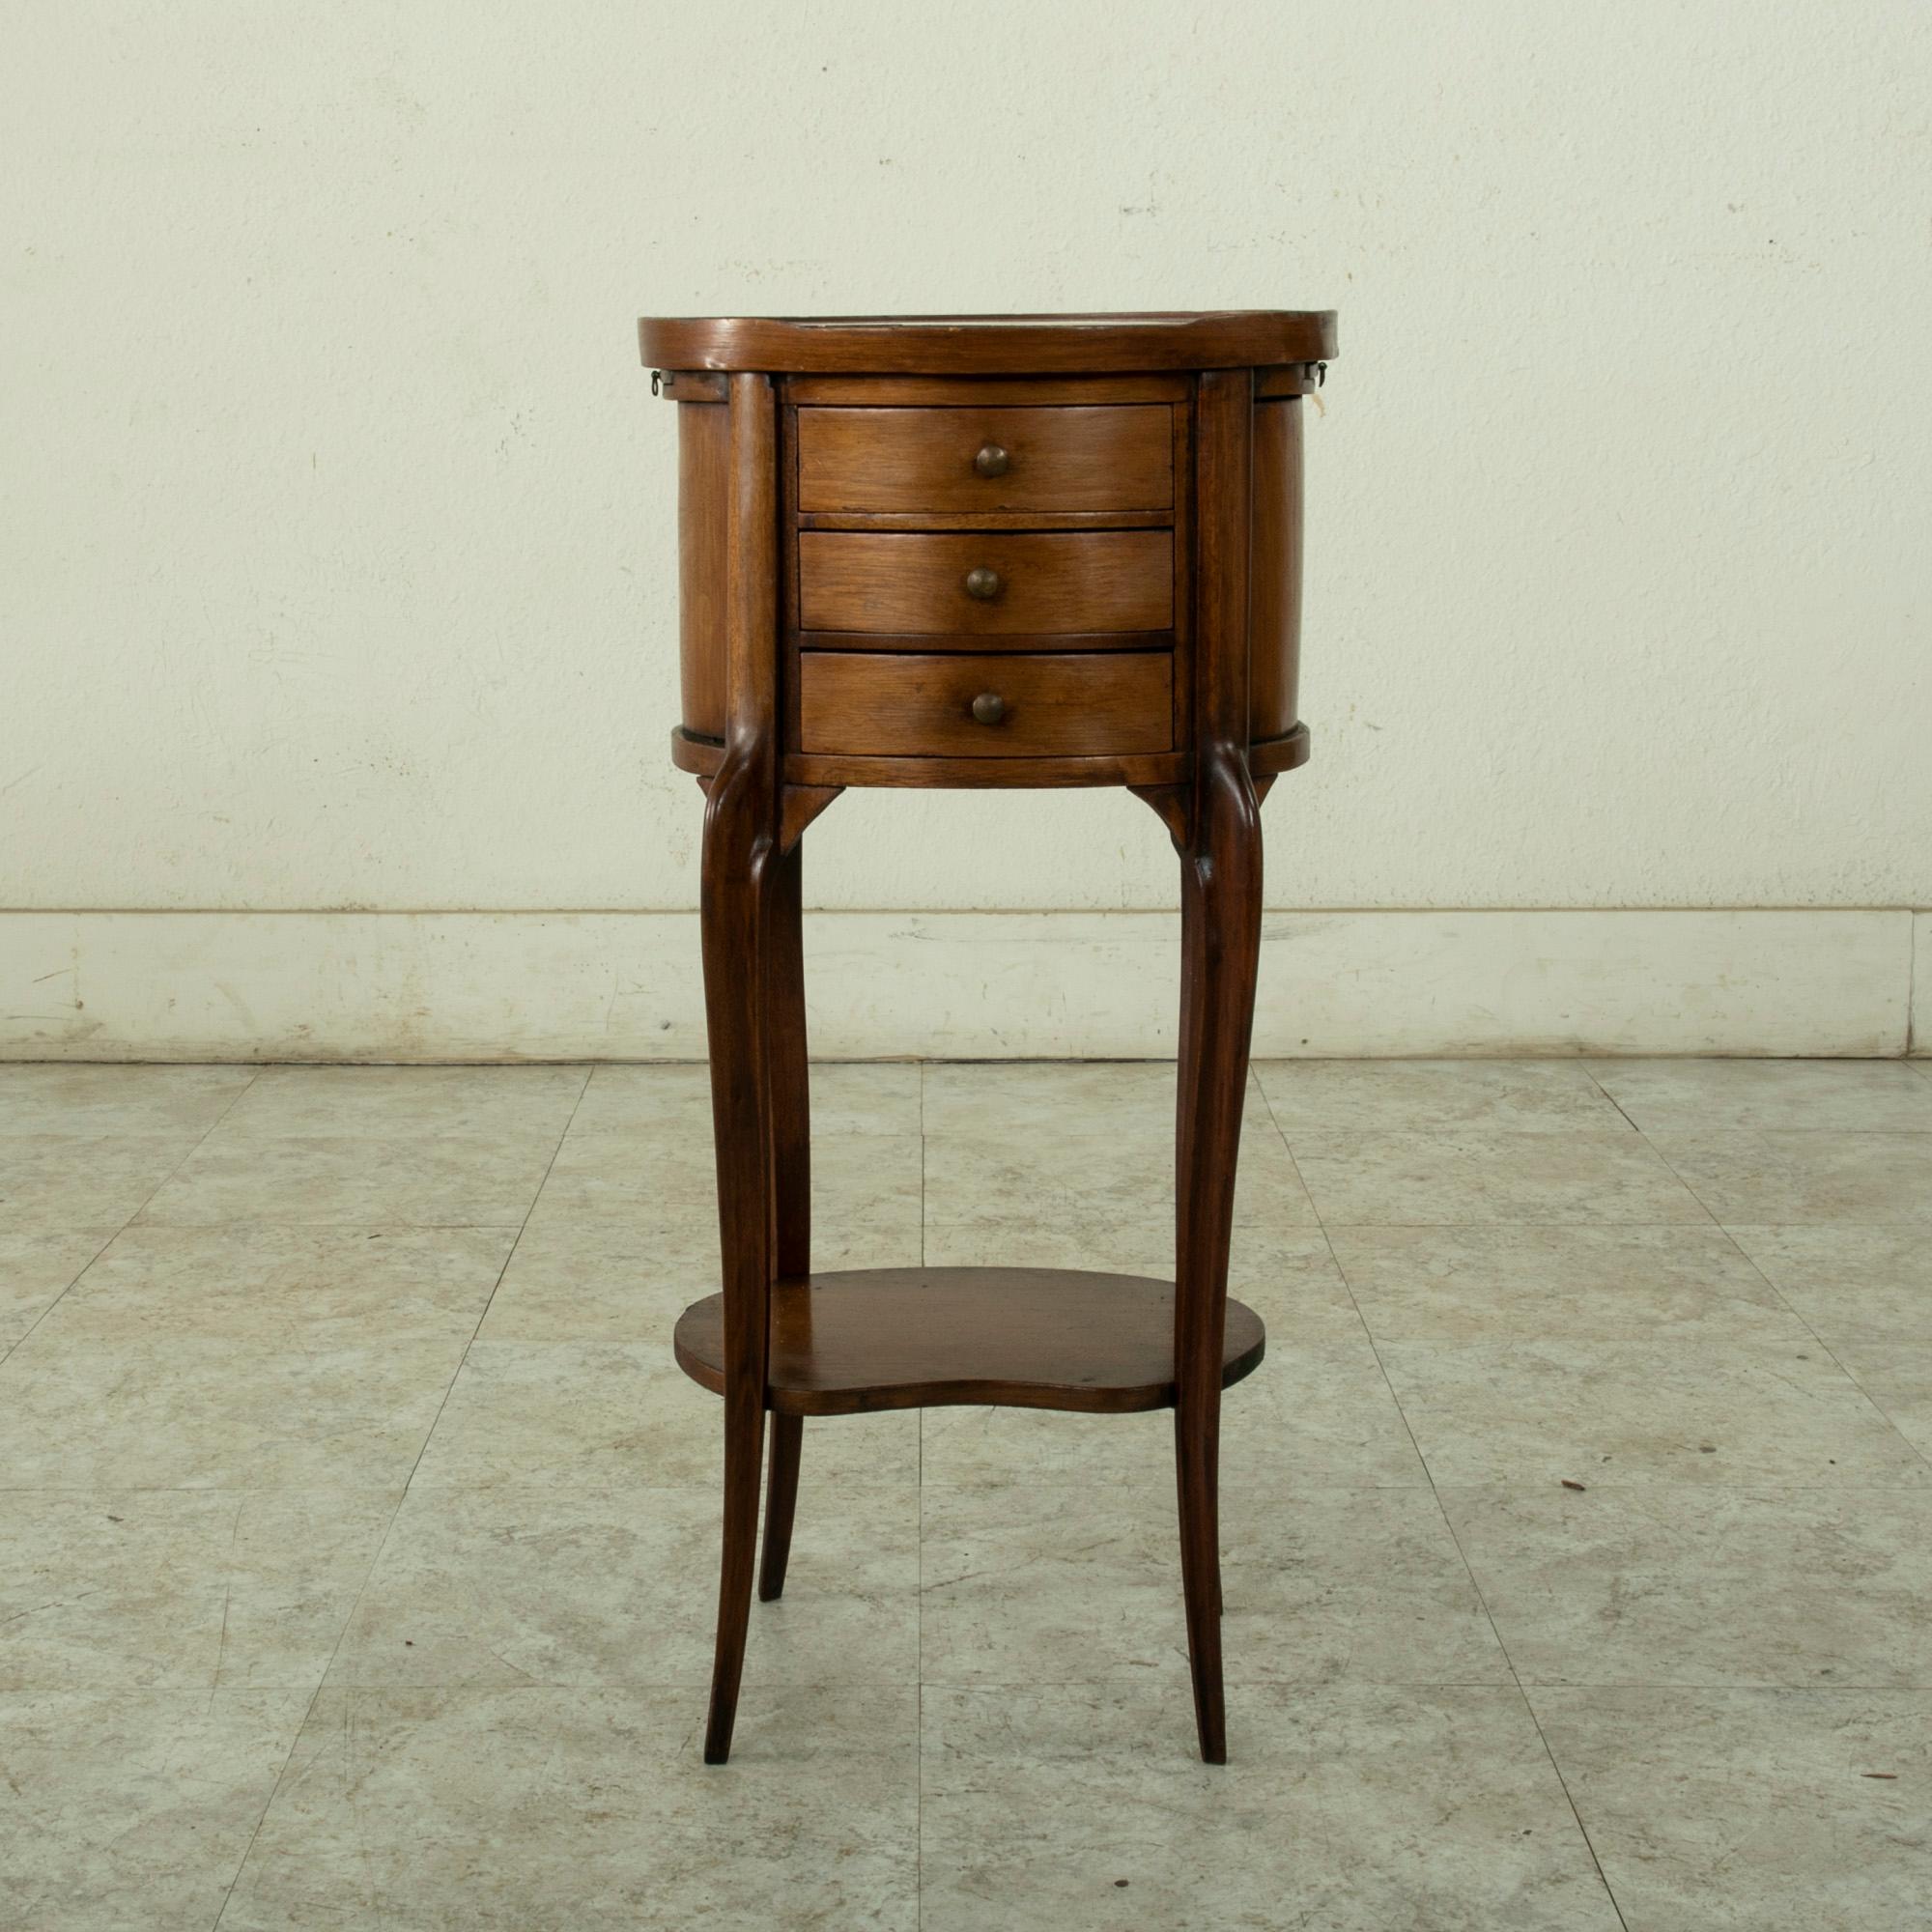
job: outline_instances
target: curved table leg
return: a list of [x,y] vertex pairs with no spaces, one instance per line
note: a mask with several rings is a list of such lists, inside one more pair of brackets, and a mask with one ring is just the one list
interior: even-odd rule
[[1261,840],[1256,802],[1243,759],[1232,751],[1203,776],[1190,840],[1182,855],[1182,1020],[1178,1090],[1177,1183],[1177,1399],[1175,1435],[1184,1600],[1199,1740],[1204,1760],[1224,1763],[1226,1748],[1219,1619],[1218,1448],[1227,1274],[1260,937]]
[[1199,378],[1196,412],[1196,490],[1200,509],[1195,642],[1194,764],[1185,811],[1174,801],[1166,812],[1182,859],[1182,996],[1177,1125],[1176,1458],[1184,1601],[1199,1743],[1205,1761],[1226,1763],[1218,1520],[1218,1451],[1227,1274],[1259,953],[1262,895],[1262,852],[1258,803],[1247,762],[1253,384],[1248,371],[1209,371]]
[[725,766],[712,786],[705,821],[701,896],[702,946],[710,1051],[722,1245],[725,1366],[723,1537],[716,1652],[704,1754],[709,1763],[724,1763],[728,1755],[745,1649],[757,1525],[765,1397],[772,1213],[770,1107],[765,1044],[764,982],[771,941],[774,839],[765,799],[748,768]]
[[728,707],[724,755],[709,790],[703,836],[700,916],[721,1226],[724,1388],[723,1526],[715,1661],[704,1749],[706,1763],[724,1763],[728,1756],[742,1675],[756,1548],[775,1219],[769,1008],[782,828],[776,708],[777,566],[776,401],[768,378],[733,373],[728,385],[727,569],[725,606]]
[[[769,1084],[771,1093],[775,1273],[781,1279],[810,1273],[810,1202],[809,1077],[802,949],[802,843],[794,843],[777,867],[769,963]],[[771,1418],[771,1443],[758,1592],[761,1601],[778,1600],[783,1589],[795,1513],[803,1433],[802,1417],[774,1414]],[[786,811],[790,814],[791,788],[786,789]]]

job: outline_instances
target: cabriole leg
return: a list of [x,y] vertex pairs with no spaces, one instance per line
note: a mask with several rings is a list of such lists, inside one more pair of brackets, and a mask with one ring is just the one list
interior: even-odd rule
[[1191,837],[1182,850],[1182,1006],[1177,1134],[1177,1397],[1175,1435],[1183,1591],[1200,1750],[1208,1763],[1226,1763],[1218,1521],[1218,1456],[1226,1283],[1260,937],[1261,842],[1256,803],[1243,757],[1234,750],[1211,758],[1198,786]]
[[773,1205],[766,982],[772,940],[776,834],[773,797],[756,782],[755,768],[726,764],[713,785],[706,812],[701,891],[701,922],[721,1220],[725,1370],[723,1534],[715,1662],[704,1752],[707,1763],[722,1764],[728,1756],[744,1659],[756,1541],[765,1391]]
[[[772,1120],[775,1272],[779,1278],[801,1277],[810,1273],[810,1200],[809,1074],[802,948],[802,843],[796,843],[777,866],[770,956],[770,1078]],[[803,1417],[776,1414],[771,1417],[771,1445],[758,1594],[762,1601],[775,1601],[782,1593],[794,1520],[802,1446]]]

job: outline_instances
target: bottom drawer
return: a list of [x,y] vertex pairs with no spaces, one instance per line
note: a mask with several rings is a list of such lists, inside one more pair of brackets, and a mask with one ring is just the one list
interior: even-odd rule
[[914,654],[808,650],[800,655],[799,747],[802,752],[882,756],[1006,757],[1104,755],[1168,751],[1173,743],[1171,653],[1103,651],[1052,654],[986,653]]

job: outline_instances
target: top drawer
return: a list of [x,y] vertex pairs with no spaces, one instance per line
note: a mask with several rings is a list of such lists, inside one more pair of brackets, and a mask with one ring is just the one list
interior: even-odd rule
[[1156,404],[1014,408],[802,408],[798,412],[798,508],[805,512],[993,512],[1159,511],[1173,505],[1172,412]]

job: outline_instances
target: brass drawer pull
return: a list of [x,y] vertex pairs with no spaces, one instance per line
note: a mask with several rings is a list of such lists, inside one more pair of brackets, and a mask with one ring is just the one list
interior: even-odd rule
[[980,476],[987,478],[995,478],[1006,474],[1009,466],[1009,456],[1006,448],[996,442],[989,442],[979,449],[974,460],[974,468]]
[[977,696],[971,705],[972,714],[977,723],[986,725],[998,724],[1004,717],[1006,708],[1003,697],[995,693],[988,692]]
[[1003,587],[1003,580],[998,572],[986,566],[979,566],[967,571],[962,583],[968,595],[982,601],[989,600],[997,596]]

